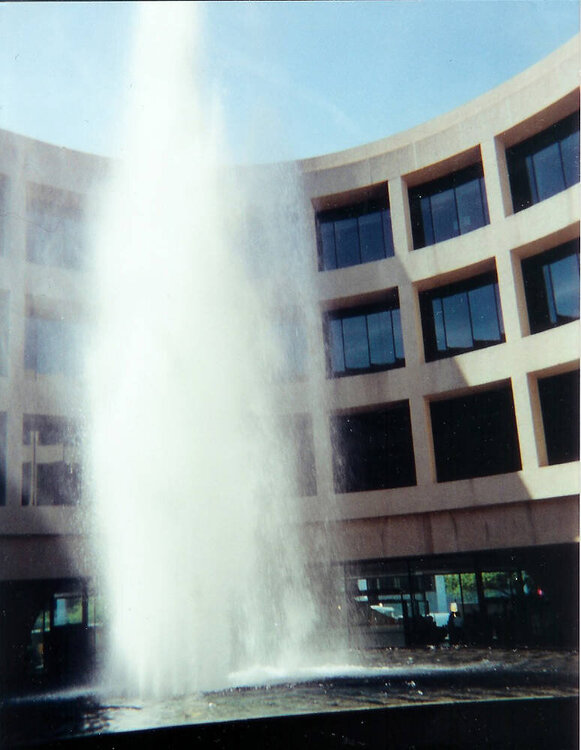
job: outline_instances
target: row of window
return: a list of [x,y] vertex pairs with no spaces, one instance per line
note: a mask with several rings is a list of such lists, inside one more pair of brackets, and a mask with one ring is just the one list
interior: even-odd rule
[[[26,202],[26,257],[29,262],[41,265],[77,269],[81,268],[85,265],[86,247],[86,221],[81,195],[50,187],[29,184]],[[2,219],[7,213],[8,178],[4,175],[0,175],[0,253],[4,253],[4,223]]]
[[[443,482],[514,472],[522,468],[511,386],[511,385],[429,403],[437,482]],[[330,417],[333,452],[334,489],[338,494],[412,486],[416,484],[416,470],[408,401],[390,405],[378,410]],[[79,458],[80,433],[74,422],[65,418],[26,414],[23,419],[23,444],[28,455],[22,465],[22,505],[74,505],[80,500],[82,489],[82,473]],[[537,379],[548,461],[550,465],[579,460],[579,370]],[[287,421],[288,436],[294,448],[295,489],[298,495],[309,496],[317,494],[312,424],[308,416],[297,415]],[[0,466],[6,467],[6,414],[0,414]],[[0,506],[6,502],[6,479],[4,470],[0,477]]]
[[[466,168],[408,190],[411,224],[414,249],[422,248],[472,231],[488,224],[490,220],[482,164],[478,162]],[[510,185],[514,211],[518,212],[555,194],[579,182],[579,113],[577,112],[506,151]],[[346,267],[394,256],[390,211],[387,202],[370,201],[331,211],[317,212],[317,234],[319,254],[319,269],[323,271]]]
[[50,196],[29,194],[26,207],[27,226],[26,241],[26,256],[28,261],[41,265],[78,269],[84,266],[86,246],[84,234],[85,230],[85,221],[83,211],[77,195],[73,201],[67,199],[67,194],[51,189]]
[[[489,216],[482,164],[477,163],[438,179],[409,189],[409,200],[414,250],[473,231],[489,223]],[[574,113],[538,134],[506,150],[513,206],[515,213],[579,182],[579,113]],[[83,267],[86,250],[84,212],[81,196],[52,188],[30,184],[27,197],[26,210],[27,229],[26,248],[27,259],[35,264],[77,268]],[[380,201],[367,201],[345,208],[319,212],[317,218],[320,270],[331,270],[391,257],[394,253],[390,210],[385,198]],[[0,215],[4,213],[7,190],[7,178],[0,175]]]
[[[504,326],[496,272],[487,272],[462,281],[421,292],[419,298],[426,362],[505,342]],[[398,295],[394,290],[379,305],[329,312],[324,321],[328,376],[332,377],[384,370],[404,366],[405,361]],[[522,261],[523,280],[531,333],[536,333],[579,318],[579,242],[572,241]]]
[[[469,279],[421,292],[419,298],[426,362],[505,342],[504,327],[496,273],[488,272]],[[382,301],[373,305],[334,311],[325,315],[324,324],[328,376],[333,377],[386,370],[405,366],[405,358],[398,292],[394,290],[386,293]],[[579,318],[579,241],[572,241],[522,261],[523,280],[531,333],[536,333]],[[61,374],[74,377],[80,370],[79,355],[83,339],[83,325],[66,320],[29,315],[26,320],[24,357],[25,369],[42,375]],[[306,369],[303,327],[295,310],[280,332],[285,344],[285,358],[289,376],[300,376]],[[9,368],[9,293],[0,293],[0,375],[7,376]]]
[[404,351],[398,295],[396,290],[388,296],[383,303],[373,306],[329,313],[324,322],[328,372],[330,376],[336,376],[384,370],[405,365]]
[[[26,318],[25,332],[24,363],[26,369],[42,375],[61,374],[74,377],[80,370],[79,355],[83,339],[83,328],[81,324],[56,318],[47,318],[31,315]],[[0,293],[0,376],[7,376],[9,372],[9,335],[10,329],[8,293]]]
[[82,473],[79,458],[80,436],[78,426],[74,421],[61,417],[41,415],[23,415],[23,445],[27,446],[28,460],[24,461],[22,467],[21,504],[25,506],[30,505],[75,505],[80,501],[82,489]]
[[[507,386],[429,403],[437,482],[445,482],[518,471],[522,468],[511,386]],[[333,468],[335,491],[341,493],[397,488],[416,485],[415,462],[408,401],[374,411],[332,417],[333,455]],[[548,461],[550,465],[579,460],[579,370],[538,379],[538,385]]]
[[[80,501],[82,479],[79,455],[80,437],[78,428],[73,421],[65,418],[40,415],[23,415],[23,442],[25,457],[22,466],[21,505],[75,505]],[[6,455],[7,439],[7,413],[0,413],[0,505],[5,505],[8,484]]]

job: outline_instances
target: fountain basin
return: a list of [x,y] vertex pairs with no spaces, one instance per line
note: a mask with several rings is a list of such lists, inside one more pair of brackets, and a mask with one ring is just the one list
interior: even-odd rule
[[270,683],[257,685],[258,678],[266,679],[266,672],[232,676],[247,683],[229,689],[154,701],[118,697],[94,687],[32,696],[11,697],[2,708],[3,747],[73,747],[101,748],[198,746],[313,747],[576,747],[578,706],[578,659],[576,653],[453,648],[427,650],[422,652],[399,649],[366,654],[361,664],[327,666],[282,676],[271,672]]

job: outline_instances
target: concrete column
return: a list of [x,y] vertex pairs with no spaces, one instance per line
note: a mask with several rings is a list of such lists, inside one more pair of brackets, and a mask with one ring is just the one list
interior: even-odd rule
[[516,341],[529,333],[528,317],[526,305],[520,260],[507,249],[496,254],[496,264],[501,304],[505,329],[506,342]]
[[404,350],[407,367],[417,367],[424,361],[423,354],[423,339],[420,310],[417,292],[410,284],[398,288],[404,345]]
[[312,419],[315,469],[316,471],[317,493],[319,500],[324,503],[329,502],[335,493],[334,488],[332,465],[332,453],[330,415],[326,410],[316,409],[312,415]]
[[538,379],[534,376],[529,374],[527,376],[531,415],[534,433],[534,438],[538,465],[543,466],[548,466],[548,458],[541,407],[538,384]]
[[435,462],[431,434],[431,422],[429,414],[429,406],[421,395],[411,397],[409,402],[413,444],[415,460],[417,485],[426,487],[433,484],[435,480]]
[[408,193],[407,185],[403,178],[399,177],[389,181],[388,186],[393,236],[395,255],[405,257],[413,248]]
[[[515,415],[519,441],[522,465],[522,470],[536,469],[541,461],[542,454],[538,452],[537,429],[539,425],[542,431],[542,419],[541,425],[537,424],[540,417],[540,405],[538,405],[536,424],[533,414],[529,389],[529,380],[526,374],[520,374],[512,377],[512,387],[515,411]],[[542,443],[545,455],[546,464],[546,451],[543,439]]]
[[505,149],[504,144],[496,138],[481,142],[481,152],[490,219],[492,224],[502,220],[507,216],[512,215],[513,211]]

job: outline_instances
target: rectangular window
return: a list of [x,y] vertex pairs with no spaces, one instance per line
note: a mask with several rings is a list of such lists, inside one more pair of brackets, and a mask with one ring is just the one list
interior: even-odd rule
[[572,186],[579,181],[579,112],[576,112],[534,136],[506,150],[506,154],[514,211],[518,212]]
[[40,374],[55,374],[74,375],[79,373],[79,354],[81,339],[80,335],[81,329],[80,325],[59,319],[51,319],[32,315],[27,317],[25,335],[25,368]]
[[344,208],[318,212],[317,217],[317,225],[319,256],[319,270],[331,270],[369,262],[390,257],[394,255],[390,213],[389,207],[386,202],[374,201],[367,201],[362,203]]
[[51,188],[50,189],[39,186],[30,186],[26,205],[27,223],[26,248],[28,261],[42,265],[49,265],[77,269],[83,267],[85,246],[84,231],[84,218],[80,196]]
[[538,385],[548,461],[550,465],[579,460],[579,386],[580,370],[575,371],[539,379]]
[[500,389],[474,393],[450,399],[432,402],[430,406],[437,475],[437,481],[441,482],[486,476],[521,470],[521,462],[511,386]]
[[536,333],[579,319],[579,240],[574,240],[522,261],[523,278],[531,333]]
[[54,627],[60,627],[74,625],[81,625],[83,621],[83,598],[81,593],[76,594],[58,594],[54,596],[53,623]]
[[503,320],[496,273],[490,272],[464,281],[423,292],[419,295],[424,341],[426,362],[494,345],[505,341]]
[[72,421],[65,418],[40,415],[23,415],[23,440],[25,459],[22,469],[22,505],[73,505],[79,502],[81,494],[80,438],[78,428]]
[[489,223],[489,217],[482,165],[477,164],[409,190],[410,207],[414,250],[473,231]]
[[334,377],[380,371],[404,366],[405,362],[398,295],[396,290],[383,304],[361,308],[357,308],[330,313],[325,320],[325,331],[328,377]]
[[406,402],[377,411],[331,417],[331,424],[333,447],[333,466],[335,491],[339,493],[384,489],[416,485],[415,463],[412,440],[409,404]]

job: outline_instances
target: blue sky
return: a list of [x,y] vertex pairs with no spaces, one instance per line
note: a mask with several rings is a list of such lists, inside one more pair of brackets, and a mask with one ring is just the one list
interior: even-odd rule
[[[199,3],[204,17],[203,73],[206,84],[221,95],[230,150],[234,161],[272,161],[306,157],[358,145],[403,130],[451,109],[488,90],[546,56],[579,31],[579,0],[366,0],[326,2],[231,2]],[[125,73],[137,4],[129,2],[81,3],[9,3],[0,3],[0,127],[69,147],[109,155],[120,154],[116,134],[131,81]]]

